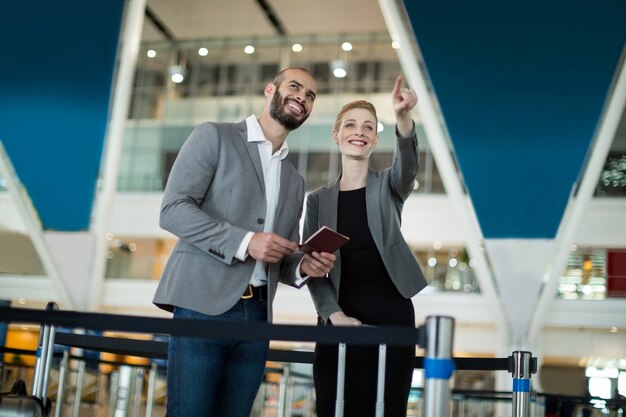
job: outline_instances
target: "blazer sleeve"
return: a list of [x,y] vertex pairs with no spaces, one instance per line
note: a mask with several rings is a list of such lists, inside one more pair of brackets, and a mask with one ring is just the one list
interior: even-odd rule
[[[279,281],[284,284],[289,285],[293,287],[300,288],[306,284],[306,280],[296,285],[296,276],[297,270],[303,257],[303,253],[296,252],[296,253],[286,256],[281,261]],[[303,213],[304,193],[304,179],[301,179],[298,190],[298,200],[300,209],[299,210],[297,220],[294,225],[294,226],[289,235],[289,239],[293,242],[300,242],[300,220]]]
[[398,132],[397,127],[395,132],[396,136],[396,150],[390,173],[390,177],[391,188],[395,194],[396,198],[403,202],[407,199],[413,189],[415,178],[417,177],[419,166],[417,136],[416,138],[415,125],[413,122],[413,128],[411,134],[406,137],[401,137]]
[[160,227],[174,234],[184,242],[198,248],[203,252],[230,266],[235,260],[234,256],[240,244],[248,230],[238,227],[223,220],[215,218],[201,208],[207,192],[214,178],[220,157],[220,137],[214,124],[204,123],[194,129],[183,145],[175,161],[166,185],[160,212]]
[[[307,285],[318,314],[323,322],[326,324],[331,314],[342,310],[338,304],[338,298],[335,290],[330,278],[312,278],[308,280]],[[317,193],[311,193],[307,199],[307,207],[304,225],[304,240],[311,236],[319,227],[318,215],[319,213],[319,197]],[[331,208],[322,208],[326,210]]]

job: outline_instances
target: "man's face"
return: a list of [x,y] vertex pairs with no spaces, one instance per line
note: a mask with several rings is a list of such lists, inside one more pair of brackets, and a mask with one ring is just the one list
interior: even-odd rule
[[293,69],[285,72],[283,78],[275,88],[274,94],[271,100],[269,110],[270,116],[276,120],[288,130],[294,130],[301,126],[311,113],[314,101],[316,97],[317,85],[314,79],[307,73],[301,70]]

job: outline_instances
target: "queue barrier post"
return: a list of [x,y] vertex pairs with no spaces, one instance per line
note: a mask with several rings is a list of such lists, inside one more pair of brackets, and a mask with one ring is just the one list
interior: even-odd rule
[[426,338],[425,345],[426,353],[424,361],[425,379],[424,389],[423,416],[428,417],[448,417],[450,413],[450,386],[449,381],[455,370],[455,365],[452,355],[454,328],[454,318],[446,316],[428,316],[426,320]]
[[59,366],[59,373],[57,391],[55,413],[54,417],[61,417],[64,400],[66,389],[67,380],[69,365],[69,352],[70,351],[66,350],[63,352],[63,356]]
[[525,351],[515,351],[512,355],[512,375],[513,379],[512,398],[512,413],[514,417],[530,417],[531,378],[531,362],[532,356],[531,352]]
[[152,361],[149,373],[147,393],[146,408],[145,417],[152,417],[154,404],[156,385],[158,370],[156,362]]
[[[55,335],[55,326],[45,322],[41,327],[38,341],[35,366],[33,378],[32,395],[41,399],[45,402],[47,397],[48,381],[53,355]],[[50,311],[59,310],[58,305],[54,302],[48,302],[44,311]]]

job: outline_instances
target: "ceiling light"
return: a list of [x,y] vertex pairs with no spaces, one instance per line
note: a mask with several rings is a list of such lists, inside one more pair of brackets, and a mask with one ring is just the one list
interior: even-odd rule
[[399,49],[400,45],[399,41],[398,40],[394,40],[391,45],[393,49]]
[[343,42],[341,46],[342,50],[347,51],[351,51],[353,47],[351,43],[349,42]]
[[342,68],[337,68],[333,70],[333,75],[337,78],[344,78],[347,74],[346,70]]
[[301,52],[303,49],[302,45],[298,43],[296,43],[292,45],[292,51],[295,52]]
[[208,49],[204,47],[202,47],[198,49],[198,55],[203,56],[207,56],[208,54]]
[[347,75],[346,64],[344,61],[340,60],[334,60],[329,63],[331,71],[336,78],[343,78]]
[[380,122],[378,122],[377,127],[377,133],[379,133],[383,131],[384,129],[384,125]]
[[244,52],[249,55],[254,53],[255,51],[255,50],[254,46],[250,45],[246,45],[244,49]]
[[154,58],[156,55],[156,51],[152,49],[151,49],[147,51],[147,56],[150,58]]
[[185,74],[185,70],[182,66],[178,65],[173,65],[169,67],[169,72],[172,82],[179,84],[180,83],[184,80]]

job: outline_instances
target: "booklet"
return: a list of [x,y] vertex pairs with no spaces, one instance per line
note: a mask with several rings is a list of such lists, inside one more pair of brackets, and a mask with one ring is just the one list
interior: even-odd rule
[[333,253],[348,242],[350,238],[335,231],[327,226],[323,226],[306,240],[300,247],[300,251],[304,253],[309,253],[313,251]]

